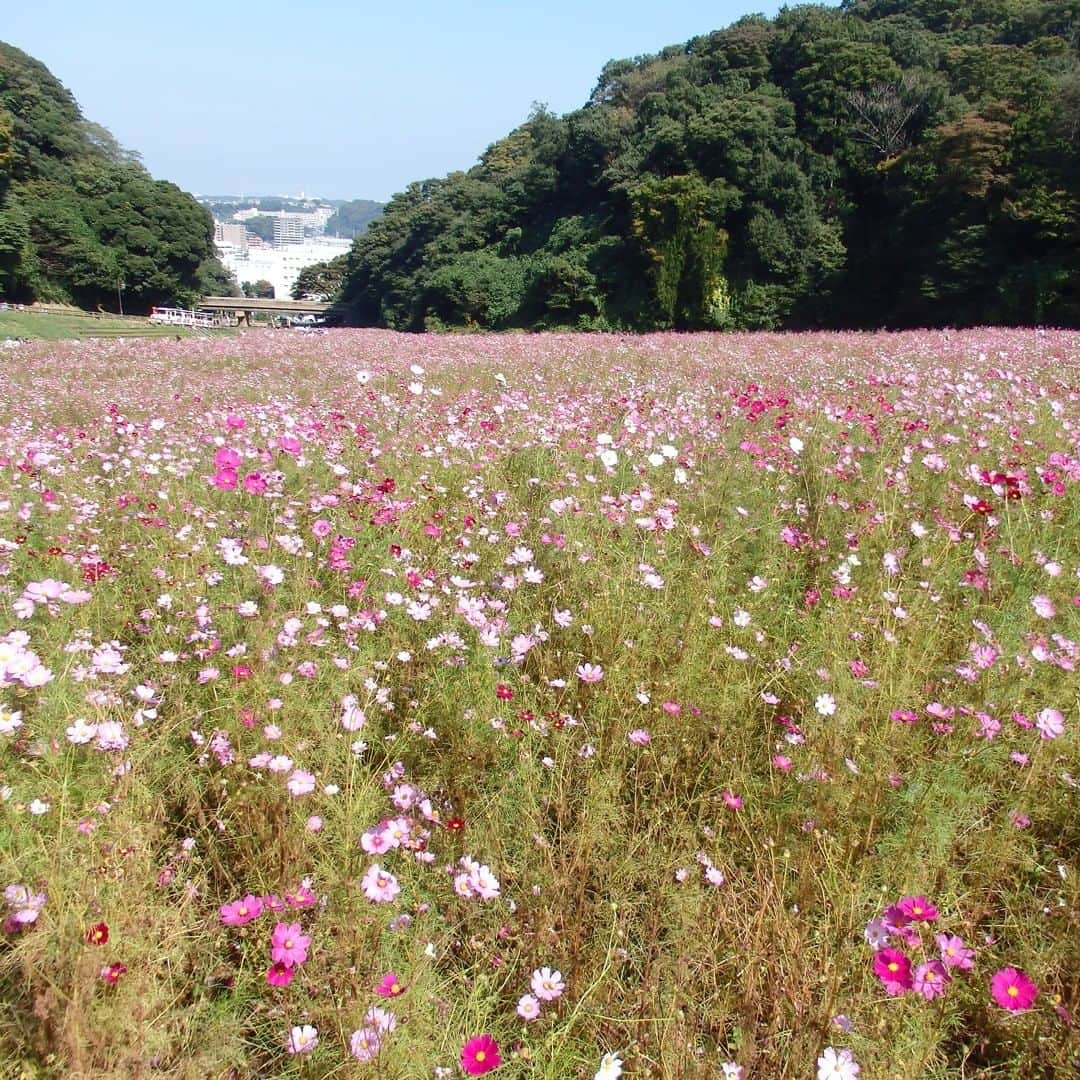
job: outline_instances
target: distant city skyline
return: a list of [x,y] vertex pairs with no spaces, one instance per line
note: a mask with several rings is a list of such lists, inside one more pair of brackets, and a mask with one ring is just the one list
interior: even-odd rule
[[671,0],[662,6],[641,0],[550,1],[541,8],[494,0],[452,5],[436,0],[417,0],[408,6],[315,0],[299,8],[282,0],[267,0],[256,9],[189,0],[180,17],[149,16],[135,0],[101,0],[91,5],[68,0],[43,0],[5,12],[0,38],[40,60],[72,92],[88,119],[106,126],[126,148],[138,152],[152,174],[197,194],[303,192],[330,199],[366,198],[384,202],[414,181],[470,168],[487,147],[526,119],[535,101],[561,114],[584,105],[606,61],[647,53],[723,27],[753,11],[773,16],[781,5],[743,0]]

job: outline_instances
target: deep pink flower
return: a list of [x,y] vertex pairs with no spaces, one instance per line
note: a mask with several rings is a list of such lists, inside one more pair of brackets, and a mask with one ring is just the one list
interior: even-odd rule
[[228,469],[233,471],[237,470],[241,462],[240,455],[234,450],[222,447],[217,450],[214,457],[214,464],[216,469]]
[[301,884],[294,893],[286,893],[284,899],[289,906],[298,909],[305,909],[314,905],[317,901],[317,896],[312,890]]
[[901,912],[909,919],[916,922],[933,921],[938,917],[938,911],[934,905],[927,900],[925,896],[903,897],[897,905]]
[[880,950],[875,954],[873,968],[875,973],[883,983],[887,993],[891,996],[898,996],[911,989],[913,984],[910,961],[904,953],[897,949],[886,948]]
[[220,909],[220,918],[223,925],[230,926],[242,926],[256,918],[263,912],[263,902],[261,898],[249,894],[242,899],[222,905]]
[[222,490],[233,490],[237,487],[238,475],[235,469],[227,468],[222,468],[217,470],[211,482],[216,487]]
[[286,987],[291,983],[295,973],[295,968],[276,961],[268,970],[266,974],[266,980],[271,986]]
[[484,1034],[472,1038],[465,1043],[461,1053],[461,1068],[467,1075],[480,1075],[496,1069],[501,1063],[498,1045],[491,1035]]
[[303,933],[300,923],[289,924],[279,923],[275,926],[271,939],[271,957],[274,962],[283,964],[288,967],[303,963],[307,957],[307,951],[311,938]]
[[128,970],[125,964],[117,961],[112,964],[102,967],[100,971],[100,978],[109,985],[115,985],[119,980]]
[[1038,994],[1037,986],[1026,974],[1009,966],[995,973],[991,980],[991,993],[997,1004],[1010,1011],[1023,1011],[1031,1008]]
[[246,475],[243,482],[245,492],[252,494],[259,495],[265,493],[267,486],[265,478],[259,472],[254,472]]
[[406,987],[394,972],[387,972],[382,978],[379,983],[375,988],[375,993],[383,997],[390,998],[399,996],[405,992]]

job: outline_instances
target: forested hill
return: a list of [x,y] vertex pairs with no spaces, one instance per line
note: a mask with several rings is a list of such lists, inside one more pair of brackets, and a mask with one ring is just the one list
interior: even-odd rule
[[85,119],[70,92],[39,61],[0,41],[0,299],[20,302],[59,301],[116,310],[121,287],[125,311],[139,311],[168,301],[190,302],[201,294],[230,288],[227,274],[213,255],[213,218],[194,199],[173,184],[153,179],[134,154],[123,150],[107,130]]
[[413,184],[393,199],[352,249],[344,297],[356,323],[414,330],[447,327],[720,328],[955,325],[988,323],[1080,325],[1080,0],[849,0],[840,7],[804,6],[785,9],[773,21],[756,15],[653,55],[606,64],[588,103],[561,118],[538,106],[524,124],[489,147],[470,171]]

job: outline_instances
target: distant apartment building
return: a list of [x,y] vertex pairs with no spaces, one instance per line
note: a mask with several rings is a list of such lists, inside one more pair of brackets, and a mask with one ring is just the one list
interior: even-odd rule
[[248,236],[245,225],[220,222],[215,222],[214,243],[221,248],[226,246],[246,250],[248,246]]
[[249,238],[249,243],[243,248],[219,242],[218,255],[222,262],[234,276],[238,284],[266,280],[274,286],[275,298],[284,299],[289,297],[301,269],[314,263],[329,260],[348,251],[352,241],[325,237],[304,239],[301,235],[300,242],[289,242],[273,247],[255,243],[255,238]]
[[273,243],[274,247],[296,244],[303,244],[305,236],[304,222],[295,214],[282,215],[274,215],[273,226]]

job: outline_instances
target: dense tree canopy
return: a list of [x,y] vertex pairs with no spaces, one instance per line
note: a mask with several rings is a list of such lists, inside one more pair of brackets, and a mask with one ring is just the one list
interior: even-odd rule
[[364,199],[356,199],[344,203],[337,207],[334,213],[328,220],[324,230],[328,235],[351,239],[362,234],[367,228],[382,212],[383,204],[376,201]]
[[311,264],[301,269],[293,286],[291,295],[294,300],[335,301],[339,296],[347,266],[347,256],[343,254],[331,259]]
[[84,119],[73,97],[39,61],[0,41],[0,298],[24,303],[37,299],[116,307],[121,288],[126,310],[147,310],[153,305],[174,301],[188,303],[228,282],[228,276],[213,254],[211,214],[175,185],[152,179],[133,153],[125,151],[105,128]]
[[839,8],[813,5],[785,8],[772,21],[757,15],[653,55],[607,63],[585,107],[560,118],[539,105],[521,126],[489,147],[470,171],[410,184],[353,244],[342,299],[356,323],[414,330],[445,327],[726,328],[1014,323],[1080,325],[1080,2],[1076,0],[847,0]]

